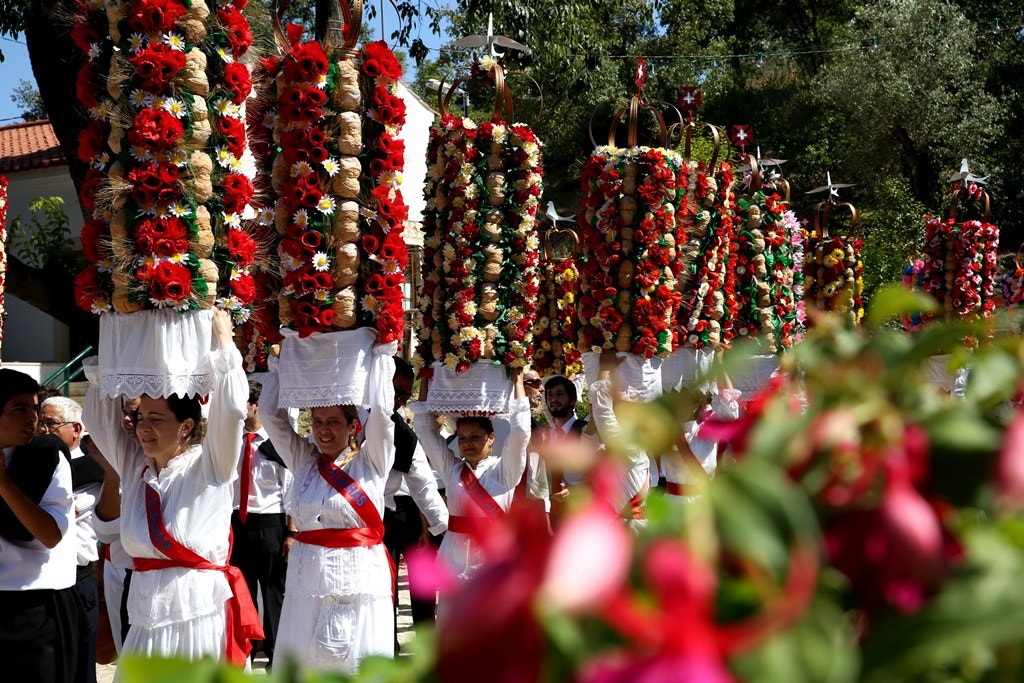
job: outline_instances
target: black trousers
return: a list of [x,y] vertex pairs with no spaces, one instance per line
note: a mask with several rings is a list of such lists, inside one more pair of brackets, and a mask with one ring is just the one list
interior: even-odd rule
[[0,664],[3,680],[49,683],[73,683],[79,643],[79,632],[82,608],[73,587],[59,590],[0,591]]
[[284,514],[248,514],[243,526],[236,510],[232,516],[232,527],[234,538],[230,559],[230,564],[239,568],[244,577],[255,605],[258,589],[262,595],[264,614],[263,624],[265,636],[262,649],[272,663],[283,600],[287,565],[282,553],[282,548],[286,535],[286,518]]
[[99,616],[99,601],[97,584],[92,564],[78,567],[78,579],[74,587],[83,608],[85,618],[82,624],[82,630],[79,634],[79,644],[75,675],[75,683],[96,683],[96,641]]
[[[394,499],[397,510],[386,509],[383,521],[385,528],[384,544],[397,567],[406,550],[417,545],[424,530],[418,507],[410,496],[396,495]],[[413,597],[411,601],[411,614],[414,623],[432,622],[435,616],[436,600],[424,600]],[[395,586],[393,594],[397,613],[397,586]]]

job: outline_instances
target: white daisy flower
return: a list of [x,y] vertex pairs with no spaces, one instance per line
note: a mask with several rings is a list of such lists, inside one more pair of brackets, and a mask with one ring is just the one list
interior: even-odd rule
[[330,293],[326,290],[319,289],[315,291],[314,296],[315,300],[321,302],[325,302],[328,298]]
[[311,263],[315,270],[322,272],[326,272],[330,267],[330,257],[324,252],[317,251],[312,258]]
[[332,158],[328,158],[322,162],[322,166],[329,176],[332,177],[339,171],[340,165],[338,161]]
[[400,274],[402,271],[397,261],[393,259],[389,259],[381,262],[382,269],[385,274]]
[[321,90],[325,89],[328,83],[327,74],[322,74],[317,77],[317,79],[314,84],[316,88],[321,89]]
[[154,157],[151,151],[144,147],[136,146],[132,146],[129,150],[130,155],[137,161],[143,162],[154,159]]
[[[280,259],[281,265],[285,267],[290,272],[298,269],[303,265],[302,262],[295,257],[287,253],[282,252],[280,255]],[[282,290],[283,294],[291,293]]]
[[230,62],[234,61],[231,52],[225,47],[222,46],[217,48],[217,55],[225,62]]
[[163,36],[162,42],[173,49],[184,52],[186,43],[184,37],[175,33],[168,33]]
[[146,37],[140,33],[133,33],[129,36],[128,43],[128,48],[130,52],[135,53],[139,51],[145,45]]
[[138,109],[151,106],[152,100],[152,95],[142,90],[136,89],[131,92],[129,96],[129,103],[134,107]]
[[261,123],[264,128],[273,129],[276,124],[277,115],[275,110],[269,110],[265,112]]
[[377,312],[379,307],[378,301],[371,295],[365,295],[362,300],[361,305],[363,310],[372,314]]
[[189,160],[189,156],[187,150],[183,147],[177,147],[168,154],[168,161],[176,166],[181,167],[187,164]]
[[300,160],[293,164],[290,170],[290,176],[293,178],[303,176],[313,172],[312,166],[306,161]]
[[481,70],[485,72],[489,72],[495,68],[498,64],[498,60],[493,56],[489,55],[484,55],[479,61],[479,66]]
[[242,171],[244,167],[242,160],[236,157],[232,156],[228,164],[228,169],[233,172],[237,173]]
[[169,211],[173,216],[181,218],[187,216],[190,212],[189,207],[183,202],[179,201],[169,207]]
[[326,215],[331,215],[335,212],[337,204],[335,198],[329,195],[323,195],[317,205],[317,209],[322,213]]
[[227,226],[238,229],[241,225],[241,215],[237,213],[224,213],[224,222]]
[[257,219],[260,226],[268,226],[273,224],[275,219],[275,213],[273,208],[265,207],[259,211]]
[[293,222],[297,225],[303,229],[307,227],[308,223],[308,214],[306,209],[300,209],[295,212],[292,218]]

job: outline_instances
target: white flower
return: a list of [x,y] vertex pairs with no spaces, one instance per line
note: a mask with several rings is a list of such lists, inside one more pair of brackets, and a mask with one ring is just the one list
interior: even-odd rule
[[129,150],[130,155],[137,161],[144,162],[155,158],[150,150],[144,147],[132,146]]
[[[301,261],[289,254],[281,251],[280,256],[281,265],[285,267],[290,272],[297,270],[303,265]],[[283,290],[282,293],[286,293]]]
[[400,274],[402,270],[397,260],[392,259],[380,261],[384,274]]
[[315,270],[322,272],[326,272],[330,267],[330,257],[324,252],[317,251],[312,258],[311,263]]
[[189,207],[183,202],[179,201],[169,207],[168,208],[169,213],[176,217],[181,218],[189,215],[190,211]]
[[336,201],[331,195],[323,195],[317,205],[317,209],[322,213],[326,215],[332,215],[335,211],[337,206]]
[[224,213],[224,221],[227,226],[238,229],[241,227],[241,215],[237,213]]
[[223,47],[218,47],[217,52],[218,55],[224,62],[229,63],[233,62],[234,60],[232,53],[227,48],[222,46]]
[[264,128],[272,129],[275,127],[276,123],[277,114],[275,110],[267,110],[264,114],[261,124]]
[[185,46],[185,40],[183,36],[174,33],[164,34],[162,42],[173,49],[184,52]]
[[315,82],[315,87],[321,90],[325,89],[328,83],[327,74],[320,74]]
[[320,302],[326,302],[329,296],[329,291],[320,289],[315,291],[314,296],[315,299]]
[[130,52],[135,53],[139,51],[144,46],[146,39],[144,35],[140,33],[132,33],[129,37],[128,44],[129,42],[128,48]]
[[170,97],[164,99],[163,105],[163,109],[177,118],[180,119],[186,116],[186,110],[182,101],[176,98]]
[[306,209],[298,209],[292,217],[292,221],[297,225],[303,229],[307,227],[308,223],[308,214]]
[[371,295],[367,295],[362,298],[361,305],[362,309],[367,312],[373,314],[377,314],[379,307],[379,302]]
[[336,159],[332,158],[326,158],[321,164],[324,169],[327,173],[329,177],[333,177],[340,169],[340,164]]
[[293,164],[290,170],[290,176],[293,178],[303,176],[313,172],[312,166],[306,161],[300,160]]
[[275,219],[274,209],[269,207],[262,207],[257,214],[256,219],[259,225],[264,227],[272,225]]
[[479,61],[479,66],[481,70],[485,72],[489,72],[498,66],[498,62],[496,58],[490,55],[484,55]]
[[151,106],[153,98],[150,94],[142,90],[136,89],[131,92],[129,96],[129,101],[132,106],[138,109]]
[[179,168],[186,165],[189,160],[189,156],[187,150],[183,147],[177,147],[171,151],[168,156],[168,161]]
[[222,146],[215,147],[215,157],[218,164],[219,165],[225,168],[229,166],[234,156],[226,147]]

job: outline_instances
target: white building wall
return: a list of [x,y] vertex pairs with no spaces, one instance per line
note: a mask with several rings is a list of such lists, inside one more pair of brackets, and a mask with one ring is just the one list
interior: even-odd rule
[[[69,328],[38,309],[6,293],[5,298],[6,318],[4,322],[4,338],[1,352],[4,363],[65,363],[70,357]],[[39,197],[60,196],[64,201],[64,209],[69,218],[71,233],[77,248],[81,247],[79,239],[83,220],[76,193],[66,165],[9,174],[8,201],[8,214],[9,228],[13,229],[13,219],[19,216],[26,227],[30,216],[29,203]],[[72,297],[73,293],[69,291],[67,297]]]

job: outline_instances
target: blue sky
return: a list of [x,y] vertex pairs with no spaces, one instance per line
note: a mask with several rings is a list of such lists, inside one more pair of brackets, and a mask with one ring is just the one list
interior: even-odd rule
[[[5,61],[0,64],[0,126],[21,122],[21,110],[11,100],[11,92],[19,85],[20,79],[35,83],[23,35],[15,39],[5,36],[0,38],[0,51],[4,53]],[[427,26],[423,24],[418,35],[428,47],[436,49],[449,40],[446,36],[439,37],[432,34]],[[384,24],[385,31],[389,36],[398,23],[390,3],[383,3],[385,7]],[[376,35],[380,33],[380,15],[370,23]],[[405,76],[407,81],[416,75],[411,67],[410,73]],[[437,51],[432,51],[430,56],[436,59]]]

